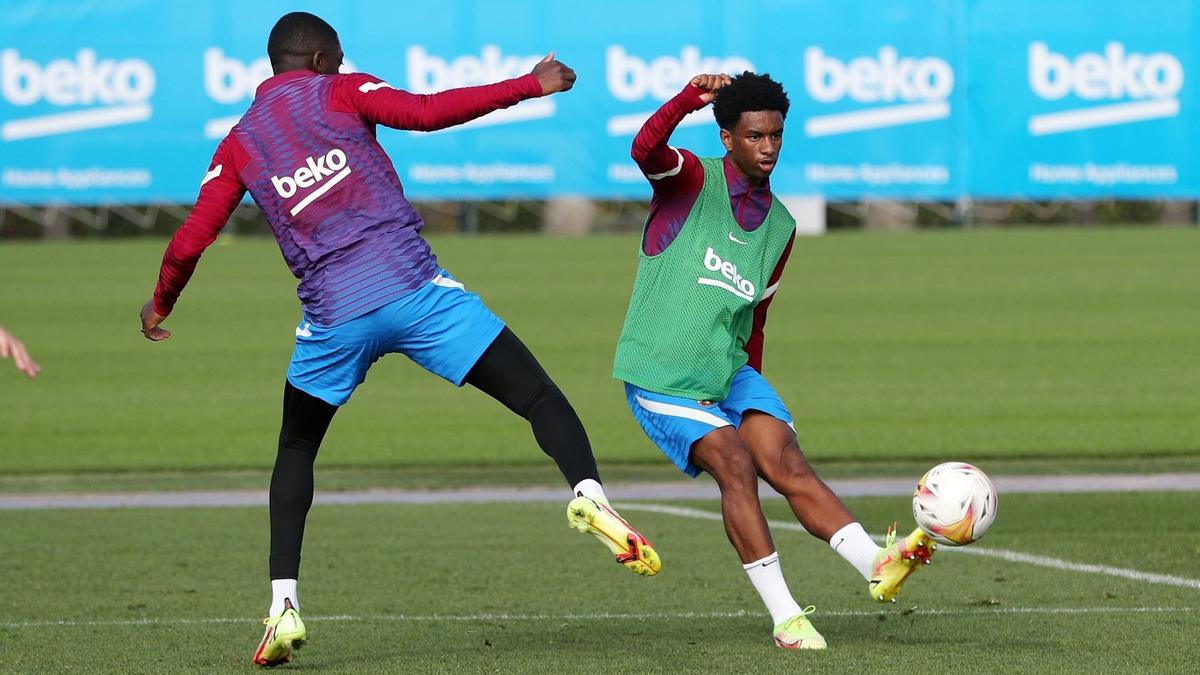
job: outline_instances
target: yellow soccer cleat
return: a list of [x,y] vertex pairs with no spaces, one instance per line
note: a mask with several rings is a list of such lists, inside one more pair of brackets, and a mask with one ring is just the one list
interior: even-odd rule
[[285,600],[285,609],[278,615],[266,618],[262,621],[267,627],[262,640],[253,658],[253,663],[260,666],[271,667],[289,662],[293,651],[301,648],[307,640],[307,632],[304,624],[290,600]]
[[827,645],[825,640],[806,617],[815,611],[815,607],[810,605],[800,613],[788,619],[774,628],[774,641],[777,646],[786,649],[826,649]]
[[570,502],[567,509],[568,525],[578,531],[592,534],[609,548],[615,556],[616,561],[637,574],[648,576],[656,575],[661,569],[660,558],[649,541],[630,525],[604,500],[580,496]]
[[894,602],[907,578],[923,565],[930,563],[936,544],[919,528],[897,543],[894,522],[888,531],[885,547],[875,557],[872,567],[872,577],[868,584],[868,591],[873,600],[880,602]]

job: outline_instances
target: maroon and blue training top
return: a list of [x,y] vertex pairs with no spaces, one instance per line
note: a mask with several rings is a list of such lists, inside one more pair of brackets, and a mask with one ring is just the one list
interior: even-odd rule
[[338,325],[389,303],[421,286],[435,276],[438,262],[419,232],[424,223],[406,198],[392,163],[376,139],[376,124],[399,129],[430,131],[456,125],[542,94],[541,84],[532,74],[486,86],[456,89],[427,96],[398,90],[367,74],[322,75],[308,71],[289,71],[266,80],[258,87],[253,104],[217,149],[192,212],[173,237],[165,253],[153,301],[155,312],[168,316],[202,254],[213,241],[247,191],[260,208],[275,236],[288,266],[300,282],[297,291],[307,319],[324,326]]

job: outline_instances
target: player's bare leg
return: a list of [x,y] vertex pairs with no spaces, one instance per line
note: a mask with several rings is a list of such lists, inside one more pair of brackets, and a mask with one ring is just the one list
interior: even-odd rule
[[744,564],[759,560],[774,553],[775,549],[759,499],[757,477],[753,460],[732,426],[716,429],[699,440],[692,446],[691,461],[714,478],[720,490],[723,521],[728,538]]
[[757,473],[787,500],[792,510],[806,530],[818,538],[828,541],[839,530],[856,520],[836,494],[815,474],[798,445],[795,434],[787,424],[769,415],[756,411],[747,411],[737,432],[753,460]]
[[692,445],[690,460],[711,475],[717,483],[721,493],[722,514],[727,536],[737,552],[745,570],[773,618],[775,644],[790,649],[824,649],[827,643],[806,618],[814,608],[801,609],[786,585],[767,523],[759,502],[757,476],[753,460],[733,427],[726,426],[713,430]]
[[747,411],[738,432],[754,461],[758,474],[785,498],[805,529],[815,536],[827,542],[868,581],[868,593],[879,602],[894,601],[904,582],[917,569],[930,561],[934,547],[919,528],[897,543],[894,539],[894,529],[889,531],[889,538],[883,548],[876,545],[837,495],[820,479],[804,457],[791,426],[774,417],[757,411]]

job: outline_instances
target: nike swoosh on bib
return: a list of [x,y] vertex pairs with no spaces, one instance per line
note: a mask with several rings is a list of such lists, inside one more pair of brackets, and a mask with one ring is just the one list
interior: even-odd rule
[[743,241],[735,237],[731,231],[729,234],[729,240],[739,244],[746,245],[749,243],[747,241]]

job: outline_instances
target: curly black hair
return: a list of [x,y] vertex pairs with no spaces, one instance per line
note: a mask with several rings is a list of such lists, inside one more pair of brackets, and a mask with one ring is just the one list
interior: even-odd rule
[[743,112],[764,111],[779,111],[785,119],[790,105],[788,97],[781,84],[773,79],[766,72],[760,75],[746,71],[732,78],[731,83],[717,90],[713,105],[713,112],[719,127],[732,132]]

